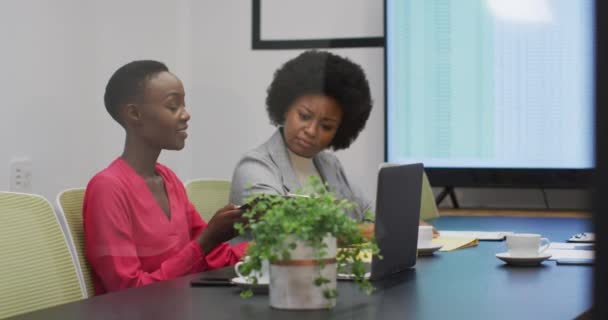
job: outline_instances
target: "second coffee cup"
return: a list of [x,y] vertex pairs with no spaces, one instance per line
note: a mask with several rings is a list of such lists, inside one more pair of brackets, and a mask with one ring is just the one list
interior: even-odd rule
[[511,256],[518,257],[535,257],[537,256],[548,248],[550,243],[547,238],[543,238],[538,234],[508,234],[506,239],[508,250]]
[[419,226],[418,235],[418,248],[423,248],[428,247],[432,245],[433,230],[433,226]]

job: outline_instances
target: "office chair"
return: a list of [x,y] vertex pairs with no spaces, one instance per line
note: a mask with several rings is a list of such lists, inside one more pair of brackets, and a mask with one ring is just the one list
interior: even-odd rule
[[68,239],[71,239],[72,248],[75,255],[75,259],[77,263],[77,269],[83,290],[85,294],[85,298],[92,297],[95,295],[91,268],[85,256],[85,243],[82,212],[85,188],[66,189],[59,193],[56,200],[58,211],[57,215],[61,224],[67,227],[63,229],[68,233]]
[[211,179],[194,179],[186,182],[185,186],[189,199],[197,210],[201,217],[207,222],[209,221],[218,210],[228,204],[231,184],[231,180]]
[[79,281],[75,262],[68,246],[68,240],[62,229],[51,205],[46,199],[38,195],[6,192],[0,192],[0,251],[2,255],[0,262],[0,319],[11,316],[78,300],[83,298],[84,294]]

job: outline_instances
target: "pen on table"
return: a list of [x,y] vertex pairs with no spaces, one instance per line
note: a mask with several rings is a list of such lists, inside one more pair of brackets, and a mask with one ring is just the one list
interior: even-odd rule
[[234,286],[234,284],[228,280],[224,279],[200,279],[191,282],[191,286],[195,287],[212,286]]

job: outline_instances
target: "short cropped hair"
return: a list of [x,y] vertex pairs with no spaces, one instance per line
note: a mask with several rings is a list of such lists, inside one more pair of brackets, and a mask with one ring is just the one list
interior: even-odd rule
[[166,65],[161,62],[150,60],[141,60],[128,63],[116,70],[107,83],[104,96],[104,101],[106,109],[113,119],[123,125],[119,115],[120,107],[126,103],[130,99],[136,98],[141,96],[145,87],[146,81],[160,73],[168,71]]
[[346,58],[324,51],[310,50],[285,63],[274,73],[274,77],[267,91],[266,105],[269,117],[273,125],[283,125],[285,121],[285,116],[290,106],[300,97],[306,95],[323,95],[335,99],[343,113],[342,121],[329,147],[335,150],[345,149],[349,147],[364,127],[372,109],[372,101],[368,81],[364,72],[360,66]]

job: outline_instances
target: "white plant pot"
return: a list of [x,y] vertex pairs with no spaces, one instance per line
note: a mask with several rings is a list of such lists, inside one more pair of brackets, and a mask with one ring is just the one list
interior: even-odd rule
[[[336,299],[325,299],[323,291],[329,289],[336,290],[337,266],[335,261],[336,253],[336,238],[331,236],[324,237],[324,242],[327,246],[327,255],[324,259],[328,261],[322,269],[319,265],[319,261],[315,259],[313,250],[303,242],[289,237],[286,239],[289,243],[294,242],[298,245],[291,253],[291,260],[287,261],[279,261],[275,264],[270,264],[270,279],[269,292],[270,304],[272,308],[297,310],[308,309],[323,309],[335,307]],[[319,287],[315,286],[314,282],[319,276],[319,269],[321,275],[331,281]]]

